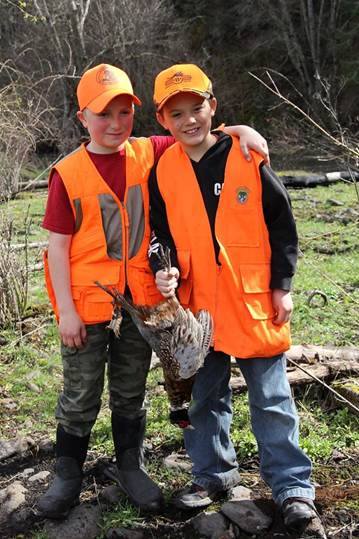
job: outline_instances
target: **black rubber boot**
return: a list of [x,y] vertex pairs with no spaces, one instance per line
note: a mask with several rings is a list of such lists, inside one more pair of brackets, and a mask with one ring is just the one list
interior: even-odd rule
[[89,435],[82,438],[69,434],[59,425],[57,430],[56,453],[56,475],[49,488],[39,500],[37,504],[37,508],[41,515],[49,518],[58,519],[65,518],[68,514],[71,508],[78,504],[82,483],[82,467],[86,457],[89,439]]
[[158,486],[148,475],[143,464],[143,447],[142,447],[146,423],[146,418],[144,413],[142,417],[131,419],[112,413],[112,428],[116,457],[118,474],[114,478],[133,504],[143,511],[150,511],[155,512],[161,510],[163,503],[163,496],[161,490]]

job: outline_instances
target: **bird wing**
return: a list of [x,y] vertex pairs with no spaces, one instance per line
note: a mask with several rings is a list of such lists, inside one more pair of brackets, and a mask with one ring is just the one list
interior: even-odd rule
[[209,349],[212,343],[213,337],[213,320],[211,314],[206,310],[201,310],[196,313],[196,318],[198,322],[202,328],[202,338],[201,345],[204,355],[207,355]]

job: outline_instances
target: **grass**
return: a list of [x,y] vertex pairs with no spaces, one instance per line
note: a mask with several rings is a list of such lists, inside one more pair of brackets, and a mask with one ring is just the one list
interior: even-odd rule
[[[295,307],[292,329],[294,343],[338,346],[357,345],[359,333],[358,309],[359,295],[359,279],[357,269],[359,265],[358,203],[353,185],[339,183],[332,186],[290,191],[294,212],[297,219],[302,255],[299,261],[293,292]],[[43,284],[42,272],[31,273],[28,311],[35,316],[35,331],[21,339],[16,329],[2,328],[0,336],[8,343],[0,347],[0,438],[9,439],[18,433],[42,436],[55,431],[54,411],[58,393],[62,385],[62,373],[56,325],[51,317]],[[314,461],[314,477],[322,478],[334,449],[355,454],[359,447],[359,418],[346,408],[328,407],[326,402],[312,391],[298,394],[297,405],[301,419],[301,447]],[[151,445],[149,470],[164,489],[166,497],[189,480],[189,474],[163,467],[163,457],[183,447],[182,432],[168,422],[168,402],[161,383],[162,377],[160,368],[150,372],[148,383],[148,424],[146,442]],[[24,217],[27,211],[31,222],[28,241],[44,241],[47,233],[40,227],[46,199],[44,194],[36,192],[9,202],[7,206],[0,207],[0,211],[10,211],[16,225],[16,242],[20,243]],[[247,395],[234,395],[234,416],[232,428],[232,437],[241,466],[245,467],[248,460],[257,456],[256,442],[251,431]],[[91,450],[109,456],[113,453],[107,396],[105,392],[102,408],[92,433]],[[103,535],[110,527],[135,526],[143,522],[136,510],[124,502],[104,513],[102,524]],[[328,302],[323,306],[320,302],[308,304],[308,296],[312,290],[319,290],[326,295]],[[33,261],[38,261],[40,253],[30,252]],[[37,539],[43,538],[38,531]]]
[[[359,321],[357,315],[359,300],[359,279],[357,269],[359,265],[359,206],[354,186],[350,184],[340,183],[327,187],[320,187],[290,192],[297,223],[302,255],[299,259],[297,272],[294,283],[293,296],[295,307],[292,322],[292,334],[294,343],[338,346],[353,345],[358,342],[359,332]],[[312,290],[319,290],[327,296],[328,301],[325,306],[312,304],[308,306],[308,296]]]

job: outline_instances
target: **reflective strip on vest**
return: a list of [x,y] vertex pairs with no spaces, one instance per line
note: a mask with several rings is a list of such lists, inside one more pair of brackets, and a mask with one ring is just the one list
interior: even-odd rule
[[121,217],[117,203],[111,194],[100,194],[98,197],[101,210],[102,219],[102,223],[104,231],[107,248],[107,253],[110,258],[116,260],[123,260],[123,250],[122,239],[123,235],[122,228]]
[[129,188],[126,203],[126,207],[129,218],[129,251],[128,255],[131,260],[138,252],[142,244],[144,237],[145,226],[144,215],[144,205],[141,187],[140,185],[134,185]]
[[75,210],[75,226],[74,233],[78,232],[81,226],[83,218],[83,215],[81,201],[80,197],[73,200],[73,202]]

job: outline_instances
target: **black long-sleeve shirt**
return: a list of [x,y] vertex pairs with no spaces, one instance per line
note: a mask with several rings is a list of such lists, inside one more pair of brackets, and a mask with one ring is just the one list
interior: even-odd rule
[[[271,278],[270,287],[274,289],[278,288],[286,290],[290,290],[292,278],[294,274],[297,260],[298,241],[295,223],[291,208],[290,198],[285,188],[270,167],[263,164],[260,168],[260,175],[262,183],[262,202],[265,221],[269,234],[271,249]],[[215,219],[221,190],[224,180],[225,168],[228,155],[232,145],[232,138],[220,131],[217,142],[202,156],[199,162],[191,161],[202,195],[211,228],[216,257],[218,262],[219,246],[215,236]],[[150,219],[153,232],[149,253],[152,271],[156,273],[160,268],[158,258],[155,254],[159,243],[170,248],[172,265],[178,267],[176,248],[170,231],[165,203],[158,187],[156,171],[156,166],[151,172],[149,181],[150,201]]]

